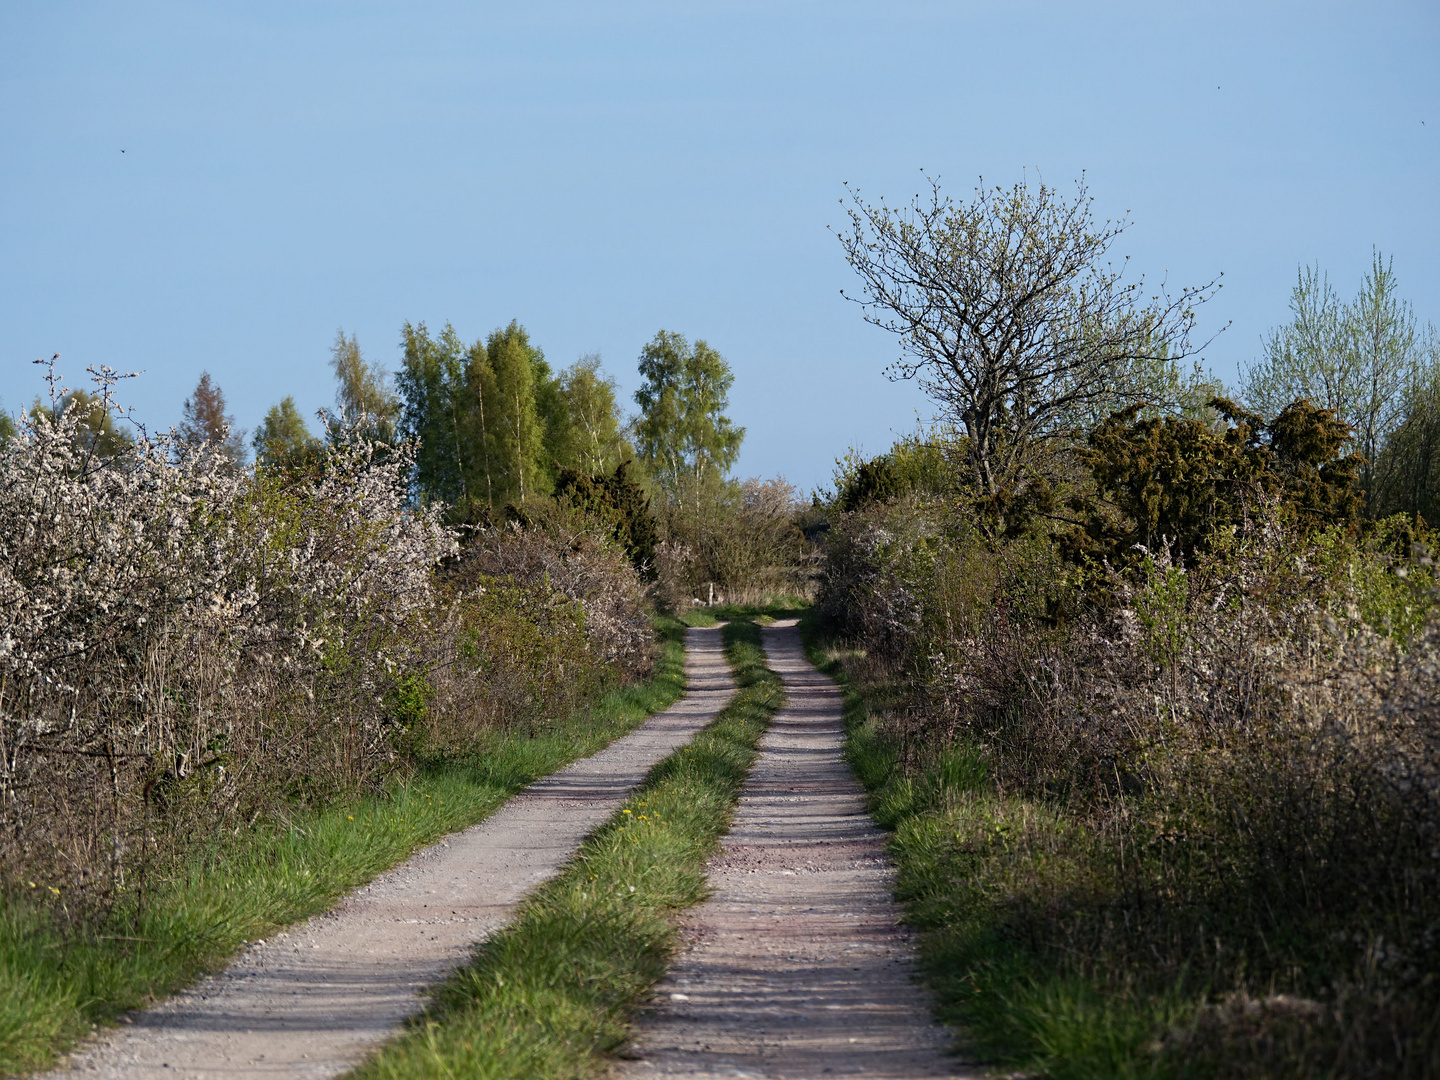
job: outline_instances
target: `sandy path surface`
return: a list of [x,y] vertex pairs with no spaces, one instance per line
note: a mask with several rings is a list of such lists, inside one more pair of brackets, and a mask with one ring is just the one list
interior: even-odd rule
[[133,1016],[131,1024],[102,1036],[50,1077],[192,1078],[332,1077],[353,1066],[423,1004],[419,992],[468,959],[473,945],[505,922],[519,901],[560,867],[586,835],[612,815],[653,765],[690,740],[731,698],[734,686],[722,652],[720,629],[706,628],[687,631],[687,697],[602,751],[532,785],[483,822],[430,847],[346,898],[332,911],[250,947],[232,966],[163,1004]]
[[892,880],[883,838],[866,813],[863,792],[842,760],[841,692],[806,660],[793,620],[765,630],[770,665],[784,680],[788,701],[762,742],[762,754],[743,790],[734,824],[708,874],[715,895],[687,919],[686,945],[657,991],[658,1006],[638,1024],[632,1049],[637,1058],[616,1069],[625,1080],[679,1077],[821,1078],[846,1075],[885,1078],[973,1076],[945,1052],[951,1037],[930,1019],[929,1003],[912,980],[912,952],[891,896]]

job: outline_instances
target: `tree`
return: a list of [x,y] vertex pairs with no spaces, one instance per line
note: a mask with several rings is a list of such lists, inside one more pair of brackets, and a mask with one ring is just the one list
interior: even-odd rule
[[903,354],[890,370],[891,378],[917,378],[950,420],[964,429],[973,481],[982,496],[995,499],[1020,489],[1041,469],[1052,439],[1075,440],[1099,416],[1118,407],[1145,402],[1157,383],[1154,374],[1191,356],[1196,305],[1214,294],[1216,283],[1170,295],[1164,288],[1146,301],[1143,278],[1129,283],[1104,258],[1128,221],[1096,222],[1083,178],[1069,200],[1048,186],[978,189],[969,205],[956,205],[932,179],[930,194],[902,210],[867,203],[852,192],[849,231],[838,234],[848,261],[863,281],[863,295],[846,297],[862,305],[866,320],[898,336]]
[[423,323],[403,327],[404,362],[396,381],[402,398],[401,429],[405,436],[419,440],[415,481],[422,497],[451,504],[451,520],[493,520],[496,509],[551,490],[551,478],[542,466],[545,430],[537,408],[536,387],[550,379],[548,366],[517,321],[492,333],[487,340],[466,347],[450,323],[434,338]]
[[1427,329],[1419,362],[1402,397],[1401,418],[1380,451],[1374,471],[1375,502],[1373,509],[1376,517],[1397,513],[1420,516],[1432,527],[1440,528],[1440,337],[1433,326]]
[[310,433],[303,417],[291,396],[286,396],[282,401],[270,408],[255,432],[252,441],[258,464],[265,467],[291,469],[304,468],[317,456],[321,448],[321,441]]
[[13,417],[0,406],[0,446],[2,446],[17,434],[17,428]]
[[614,379],[600,373],[600,356],[592,354],[581,358],[560,373],[556,381],[557,396],[565,413],[564,425],[555,425],[547,431],[547,450],[560,467],[584,474],[598,474],[611,472],[634,451],[624,438]]
[[494,375],[495,394],[490,426],[498,496],[503,492],[504,501],[522,503],[528,495],[548,494],[549,484],[542,463],[545,430],[536,405],[537,382],[544,383],[550,373],[541,352],[530,344],[527,333],[515,320],[509,326],[490,335],[485,347]]
[[331,426],[357,430],[372,441],[391,444],[396,438],[401,402],[388,385],[388,374],[379,362],[368,362],[364,359],[355,336],[346,337],[343,330],[338,330],[331,351],[330,365],[336,377],[336,412],[331,415]]
[[736,461],[745,432],[724,415],[734,377],[725,359],[701,339],[692,345],[680,334],[662,330],[642,350],[638,368],[645,381],[634,397],[642,412],[633,425],[640,458],[669,499],[678,505],[690,497],[697,507],[706,486],[721,481]]
[[1419,365],[1421,341],[1412,307],[1400,299],[1393,265],[1374,250],[1371,267],[1354,302],[1344,305],[1318,266],[1299,268],[1290,303],[1292,322],[1271,332],[1265,342],[1263,358],[1245,370],[1241,384],[1247,405],[1271,419],[1292,403],[1304,399],[1330,410],[1354,431],[1352,446],[1364,459],[1359,477],[1372,513],[1378,504],[1377,467],[1382,449],[1405,415],[1405,393]]
[[233,466],[238,468],[244,465],[247,454],[243,439],[244,431],[235,427],[234,418],[226,413],[224,396],[219,386],[213,382],[208,371],[203,371],[192,395],[184,401],[181,421],[175,432],[182,445],[192,448],[208,445],[228,459]]
[[423,322],[413,325],[406,321],[402,329],[403,364],[396,381],[403,401],[401,424],[403,435],[417,441],[416,483],[423,498],[453,504],[465,503],[484,492],[471,492],[477,468],[483,473],[485,462],[475,460],[477,449],[483,458],[485,441],[482,435],[477,446],[470,430],[481,391],[470,378],[475,363],[484,364],[483,345],[479,357],[472,357],[449,322],[437,337],[432,338]]

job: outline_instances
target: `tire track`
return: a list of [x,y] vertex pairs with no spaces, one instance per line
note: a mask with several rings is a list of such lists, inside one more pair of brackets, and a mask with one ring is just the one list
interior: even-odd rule
[[766,629],[764,641],[771,668],[783,677],[788,702],[761,743],[761,756],[744,788],[733,826],[709,872],[715,895],[687,919],[688,944],[657,991],[658,1005],[637,1027],[632,1060],[616,1070],[624,1080],[656,1080],[668,1077],[761,1077],[793,1080],[851,1075],[890,1079],[971,1076],[947,1051],[952,1036],[931,1020],[928,1001],[914,981],[912,951],[891,894],[893,880],[882,833],[868,818],[862,789],[842,759],[842,697],[837,687],[806,660],[794,620]]

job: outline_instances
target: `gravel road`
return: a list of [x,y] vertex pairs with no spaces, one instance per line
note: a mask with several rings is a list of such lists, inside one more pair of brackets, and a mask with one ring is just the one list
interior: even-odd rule
[[723,656],[719,628],[691,629],[686,638],[687,696],[600,752],[532,785],[485,821],[424,850],[342,901],[334,910],[252,946],[227,969],[168,1001],[130,1017],[130,1023],[95,1039],[50,1078],[208,1078],[334,1077],[350,1068],[424,1004],[418,993],[467,960],[474,945],[504,923],[522,898],[555,873],[588,833],[610,817],[653,765],[690,740],[731,698],[734,686]]
[[632,1051],[636,1057],[615,1071],[623,1079],[758,1077],[814,1080],[846,1075],[885,1079],[976,1076],[946,1052],[952,1038],[930,1018],[929,1003],[912,980],[912,951],[891,898],[892,878],[881,833],[866,815],[863,792],[842,760],[841,694],[832,682],[807,662],[793,620],[764,631],[771,668],[783,676],[788,702],[763,740],[761,756],[744,788],[732,829],[708,871],[714,897],[689,915],[684,948],[657,992],[657,1005],[637,1026]]

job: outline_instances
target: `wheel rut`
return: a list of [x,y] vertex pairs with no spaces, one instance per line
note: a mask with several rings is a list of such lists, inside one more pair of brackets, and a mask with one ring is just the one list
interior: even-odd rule
[[689,629],[686,638],[686,697],[606,748],[530,786],[481,823],[433,845],[344,899],[333,910],[251,946],[225,970],[151,1009],[131,1015],[123,1027],[103,1034],[47,1078],[111,1078],[133,1080],[186,1077],[239,1080],[279,1077],[328,1078],[346,1072],[425,1004],[420,994],[469,959],[473,946],[505,923],[528,892],[556,873],[588,833],[612,816],[649,770],[706,726],[734,694],[734,685],[723,655],[720,628]]
[[847,1075],[890,1079],[977,1076],[947,1052],[952,1037],[930,1018],[929,1003],[913,979],[913,951],[891,896],[893,879],[883,835],[866,814],[864,794],[842,758],[842,697],[836,685],[807,661],[793,620],[765,629],[764,642],[771,668],[782,676],[788,701],[761,743],[761,755],[744,787],[730,833],[708,871],[714,895],[686,918],[686,943],[657,992],[657,1005],[637,1024],[631,1059],[615,1070],[621,1080],[657,1080],[670,1077],[756,1077],[807,1080]]

